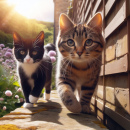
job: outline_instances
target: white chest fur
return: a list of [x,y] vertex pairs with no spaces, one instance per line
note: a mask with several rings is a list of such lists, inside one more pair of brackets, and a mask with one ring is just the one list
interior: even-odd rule
[[31,78],[31,76],[36,70],[39,65],[39,63],[30,64],[26,63],[22,64],[19,64],[22,68],[25,74],[30,78]]
[[19,63],[19,66],[21,66],[25,74],[29,79],[28,78],[28,83],[29,83],[32,89],[33,89],[34,85],[34,81],[31,77],[32,75],[36,70],[40,63],[28,64],[26,63],[22,64],[24,63]]

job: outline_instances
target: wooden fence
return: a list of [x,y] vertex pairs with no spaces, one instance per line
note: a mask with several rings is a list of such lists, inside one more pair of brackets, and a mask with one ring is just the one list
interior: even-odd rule
[[72,20],[76,23],[85,22],[87,23],[96,12],[102,12],[103,16],[103,35],[106,41],[106,44],[102,55],[103,59],[102,60],[102,64],[99,82],[96,90],[91,102],[91,107],[96,114],[98,118],[104,122],[108,127],[109,129],[118,130],[124,130],[122,129],[130,130],[130,0],[73,0],[72,3],[72,8],[73,10],[71,15],[69,14],[70,15]]

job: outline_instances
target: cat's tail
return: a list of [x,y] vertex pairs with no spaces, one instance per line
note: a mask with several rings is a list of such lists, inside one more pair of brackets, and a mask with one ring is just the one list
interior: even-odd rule
[[55,52],[56,48],[55,50],[55,45],[51,43],[48,43],[48,44],[44,46],[45,53],[49,56],[52,62],[52,63],[56,61],[56,57],[55,59],[56,55],[56,50]]

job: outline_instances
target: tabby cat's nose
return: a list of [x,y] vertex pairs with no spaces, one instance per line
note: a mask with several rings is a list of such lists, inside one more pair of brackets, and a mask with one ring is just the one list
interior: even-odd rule
[[82,52],[77,52],[77,53],[80,57],[82,54]]

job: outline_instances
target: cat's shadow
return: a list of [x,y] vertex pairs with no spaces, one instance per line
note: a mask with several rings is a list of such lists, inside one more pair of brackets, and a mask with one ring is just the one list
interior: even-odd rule
[[91,128],[93,128],[92,122],[93,124],[95,119],[95,114],[94,113],[90,114],[86,114],[80,113],[81,114],[68,113],[67,115],[68,117],[73,119],[77,121],[79,123],[85,126],[89,126]]
[[28,109],[34,113],[36,113],[31,116],[31,121],[42,121],[56,123],[62,125],[62,123],[58,121],[59,119],[59,113],[60,113],[62,109],[60,104],[56,102],[49,101],[47,102],[40,102],[36,104],[37,106],[33,108],[30,108]]

